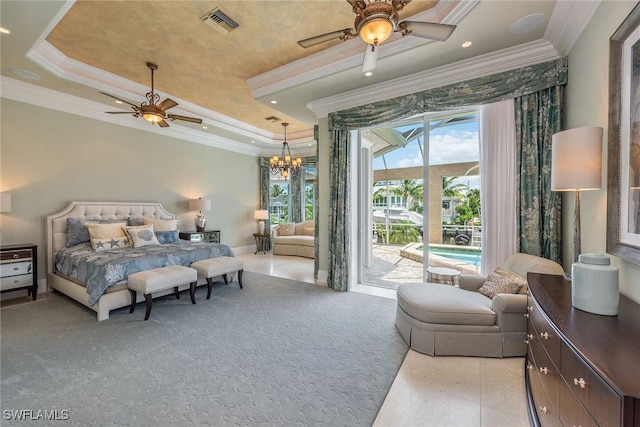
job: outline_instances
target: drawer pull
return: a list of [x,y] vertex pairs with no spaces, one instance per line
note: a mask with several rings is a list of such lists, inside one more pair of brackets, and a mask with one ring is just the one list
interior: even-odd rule
[[13,255],[14,260],[15,259],[19,258],[19,254],[15,253]]
[[541,413],[545,414],[545,416],[548,412],[547,408],[545,407],[547,406],[542,406],[540,407],[539,408]]
[[574,385],[579,386],[583,389],[586,387],[586,381],[582,378],[578,379],[574,378]]
[[543,372],[546,376],[548,373],[548,368],[544,367],[540,367],[539,369],[542,374]]
[[547,339],[549,338],[549,334],[547,332],[543,332],[541,333],[540,334],[541,338]]
[[532,306],[528,306],[527,309],[529,313],[532,313],[534,311],[534,307]]
[[522,315],[526,318],[529,318],[530,317],[529,313],[525,313]]
[[527,369],[530,370],[534,369],[533,368],[533,367],[529,362],[527,365]]
[[525,344],[529,344],[529,343],[534,337],[534,335],[532,334],[527,334],[527,339],[524,340]]

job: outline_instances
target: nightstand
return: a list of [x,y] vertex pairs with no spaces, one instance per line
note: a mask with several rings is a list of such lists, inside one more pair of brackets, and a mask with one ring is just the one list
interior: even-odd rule
[[183,240],[187,240],[193,242],[203,242],[220,243],[220,230],[206,230],[201,232],[197,231],[191,231],[179,232],[179,238]]
[[6,245],[0,246],[0,293],[26,289],[35,301],[37,297],[38,280],[37,269],[37,246],[30,244],[23,244],[19,245]]

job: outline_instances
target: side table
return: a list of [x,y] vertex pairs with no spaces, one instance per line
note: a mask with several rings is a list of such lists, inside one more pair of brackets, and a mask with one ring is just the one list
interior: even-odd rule
[[255,254],[261,251],[265,254],[271,249],[270,240],[270,233],[253,233],[254,238],[256,243],[256,250]]
[[4,245],[0,247],[0,291],[1,293],[26,289],[31,297],[35,301],[37,297],[38,279],[37,264],[37,246],[32,244],[25,244],[23,245]]
[[427,283],[446,284],[455,286],[459,288],[459,277],[461,273],[460,271],[451,268],[441,267],[427,267]]

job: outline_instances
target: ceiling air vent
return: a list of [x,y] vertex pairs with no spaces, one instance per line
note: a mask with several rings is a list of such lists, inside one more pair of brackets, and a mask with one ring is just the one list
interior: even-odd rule
[[270,116],[265,118],[265,120],[266,120],[273,123],[276,122],[281,121],[281,119],[275,116]]
[[231,31],[237,28],[240,25],[234,21],[223,12],[217,7],[200,18],[205,23],[219,32],[223,34],[227,34]]

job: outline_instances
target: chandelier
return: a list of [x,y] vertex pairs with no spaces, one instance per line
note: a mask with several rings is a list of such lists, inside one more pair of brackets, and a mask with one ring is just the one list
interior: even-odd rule
[[279,174],[286,180],[291,175],[299,170],[302,164],[302,159],[298,157],[294,159],[292,158],[288,142],[287,143],[286,129],[289,123],[282,123],[284,130],[284,139],[281,156],[274,155],[274,156],[270,158],[271,174]]

